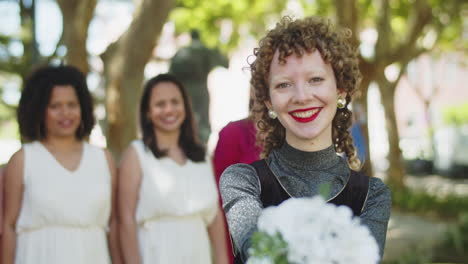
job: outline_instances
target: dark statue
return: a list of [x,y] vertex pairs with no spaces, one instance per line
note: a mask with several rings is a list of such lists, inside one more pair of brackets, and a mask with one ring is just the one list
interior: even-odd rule
[[169,71],[177,77],[185,87],[191,99],[195,116],[197,121],[198,133],[199,137],[202,142],[206,143],[211,132],[209,120],[209,95],[207,85],[207,77],[209,73],[214,67],[219,66],[228,67],[228,59],[217,50],[208,48],[204,46],[200,39],[198,31],[192,30],[191,34],[192,40],[191,44],[180,49],[171,60]]

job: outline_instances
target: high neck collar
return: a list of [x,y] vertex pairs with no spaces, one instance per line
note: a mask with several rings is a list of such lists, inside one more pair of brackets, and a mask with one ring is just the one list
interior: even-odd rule
[[272,154],[283,160],[292,166],[298,168],[303,168],[309,170],[322,170],[330,168],[336,165],[341,159],[336,153],[333,145],[330,145],[329,147],[322,150],[310,152],[299,150],[291,146],[286,142],[279,148],[274,150]]

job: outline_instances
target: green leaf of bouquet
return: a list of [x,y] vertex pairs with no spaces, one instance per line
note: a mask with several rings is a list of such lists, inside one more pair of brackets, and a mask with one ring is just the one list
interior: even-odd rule
[[273,236],[272,236],[265,232],[258,231],[253,234],[251,242],[252,242],[252,246],[249,253],[251,257],[258,257],[260,258],[266,256],[270,257],[274,262],[276,264],[288,264],[287,255],[288,249],[288,245],[284,240],[280,233],[277,233]]
[[331,192],[331,184],[329,183],[324,183],[319,186],[319,195],[321,196],[325,199],[327,199],[329,196]]

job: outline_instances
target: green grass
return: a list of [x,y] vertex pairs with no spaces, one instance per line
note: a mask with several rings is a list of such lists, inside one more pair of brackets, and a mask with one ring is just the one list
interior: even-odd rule
[[444,219],[457,219],[463,213],[467,211],[468,205],[468,196],[460,196],[451,194],[441,197],[418,190],[412,190],[408,188],[398,189],[392,188],[392,208],[405,212],[415,213],[427,216],[432,216]]
[[468,196],[461,196],[450,194],[442,197],[419,190],[413,190],[408,188],[398,189],[392,188],[392,207],[397,210],[440,219],[451,222],[450,227],[443,242],[430,250],[413,249],[409,251],[410,253],[403,254],[398,260],[390,262],[383,262],[383,264],[424,264],[428,263],[437,264],[455,264],[468,263]]

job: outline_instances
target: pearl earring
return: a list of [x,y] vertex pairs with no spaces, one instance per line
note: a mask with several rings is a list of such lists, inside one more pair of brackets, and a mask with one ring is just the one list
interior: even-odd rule
[[340,110],[341,109],[345,108],[346,104],[346,99],[344,99],[340,94],[337,100],[337,106]]
[[277,114],[274,110],[270,109],[268,110],[268,114],[271,119],[275,119],[277,118]]

